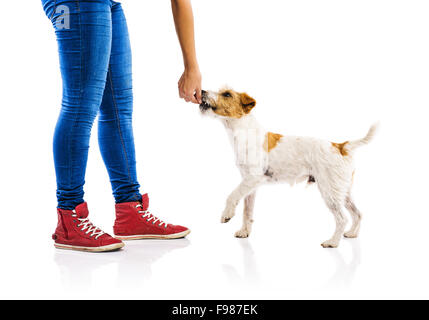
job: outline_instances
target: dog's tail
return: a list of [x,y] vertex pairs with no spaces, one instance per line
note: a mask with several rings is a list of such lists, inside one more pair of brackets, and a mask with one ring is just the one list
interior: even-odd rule
[[377,122],[371,126],[365,137],[357,140],[349,141],[345,146],[345,147],[348,151],[352,151],[357,148],[367,144],[373,140],[374,136],[375,136],[379,126],[379,123]]

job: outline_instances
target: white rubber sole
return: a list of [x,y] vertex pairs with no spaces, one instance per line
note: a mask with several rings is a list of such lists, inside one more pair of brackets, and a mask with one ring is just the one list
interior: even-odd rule
[[126,244],[122,243],[118,243],[104,246],[96,247],[87,247],[68,245],[56,243],[53,245],[58,249],[73,250],[77,251],[94,252],[104,252],[117,250],[122,248]]
[[175,239],[182,238],[186,236],[192,231],[188,230],[187,230],[182,232],[173,234],[165,235],[138,235],[126,236],[122,236],[114,235],[115,238],[121,240],[132,240],[151,239]]

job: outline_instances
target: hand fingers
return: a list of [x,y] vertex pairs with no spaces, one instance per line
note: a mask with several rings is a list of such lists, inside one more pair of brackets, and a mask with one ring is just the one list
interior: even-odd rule
[[180,98],[184,98],[185,96],[185,91],[183,90],[183,86],[180,80],[179,81],[178,86],[179,96]]
[[179,97],[182,98],[186,97],[185,96],[185,95],[182,89],[180,88],[178,89],[179,93]]
[[195,96],[196,96],[196,99],[199,104],[202,103],[202,96],[201,89],[199,88],[197,88]]
[[182,75],[179,80],[178,82],[178,86],[179,96],[180,98],[184,98],[185,96],[185,94],[183,88],[183,75]]
[[185,98],[186,102],[191,102],[197,104],[199,103],[195,96],[196,94],[194,90],[189,90],[185,91]]
[[188,92],[184,90],[183,92],[182,90],[182,98],[187,102],[189,102],[191,100],[191,96]]
[[198,98],[197,99],[198,89],[196,89],[193,93],[191,100],[191,102],[195,104],[199,104],[200,102]]
[[191,100],[190,98],[190,102],[194,103],[195,104],[199,104],[199,103],[195,96],[192,96]]

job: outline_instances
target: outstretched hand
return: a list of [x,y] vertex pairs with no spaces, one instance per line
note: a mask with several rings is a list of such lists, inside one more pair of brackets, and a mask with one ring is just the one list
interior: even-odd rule
[[200,104],[202,102],[201,97],[201,83],[202,79],[199,69],[191,70],[185,69],[185,70],[179,80],[178,84],[179,94],[180,98],[182,98],[187,102],[191,102],[196,104]]

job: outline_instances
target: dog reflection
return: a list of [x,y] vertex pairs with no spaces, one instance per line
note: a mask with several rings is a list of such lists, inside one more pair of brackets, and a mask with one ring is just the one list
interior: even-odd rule
[[250,243],[247,239],[240,239],[239,244],[241,248],[242,254],[243,266],[244,270],[242,275],[239,274],[234,266],[227,264],[223,265],[223,270],[229,282],[238,285],[244,285],[255,284],[259,283],[260,278],[257,266],[254,252]]
[[351,246],[352,256],[350,262],[347,263],[342,253],[336,250],[329,251],[330,254],[335,262],[336,266],[336,270],[333,276],[328,280],[327,287],[336,288],[347,288],[351,286],[353,282],[356,272],[361,262],[361,252],[360,243],[358,239],[351,239],[347,241]]

